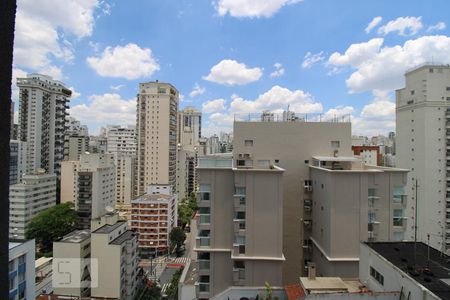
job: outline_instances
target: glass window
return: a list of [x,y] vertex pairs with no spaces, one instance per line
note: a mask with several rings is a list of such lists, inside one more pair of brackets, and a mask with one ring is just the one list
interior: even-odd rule
[[236,212],[236,219],[244,220],[245,218],[245,212]]
[[238,195],[246,195],[246,188],[244,187],[235,187],[235,194]]
[[370,223],[374,223],[376,220],[376,213],[374,212],[369,212],[368,215],[368,222]]
[[374,188],[369,188],[368,191],[368,196],[371,197],[375,197],[376,195],[376,189]]

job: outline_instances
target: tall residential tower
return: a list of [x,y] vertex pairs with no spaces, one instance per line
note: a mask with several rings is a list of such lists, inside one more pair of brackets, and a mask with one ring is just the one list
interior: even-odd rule
[[49,76],[38,74],[31,74],[26,78],[17,78],[17,85],[20,89],[19,96],[19,140],[28,144],[28,148],[26,166],[26,172],[29,174],[36,173],[40,168],[45,169],[47,173],[56,173],[59,178],[61,162],[64,156],[65,129],[68,104],[72,92],[61,82],[54,80]]
[[140,83],[139,92],[137,96],[137,162],[136,183],[137,195],[144,194],[148,186],[156,184],[171,185],[174,191],[176,188],[176,171],[177,139],[177,116],[178,110],[179,94],[176,88],[169,83],[155,82]]

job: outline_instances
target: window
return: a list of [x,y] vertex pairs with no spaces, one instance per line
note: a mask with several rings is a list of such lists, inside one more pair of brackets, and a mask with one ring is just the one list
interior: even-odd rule
[[384,285],[384,276],[382,275],[376,270],[372,267],[370,267],[370,276],[372,277],[378,282],[382,285]]
[[393,225],[396,226],[403,226],[403,210],[401,209],[394,209],[393,214]]
[[416,94],[415,93],[414,89],[413,91],[412,89],[410,93],[412,94],[410,95],[412,95]]
[[253,140],[245,140],[244,142],[245,146],[250,147],[254,146],[253,145]]
[[340,141],[331,141],[331,147],[334,148],[339,148],[340,146]]
[[236,219],[243,220],[245,219],[245,212],[236,212]]
[[238,269],[242,269],[245,268],[245,264],[244,261],[240,260],[236,260],[238,261],[234,261],[234,268]]
[[447,86],[446,89],[446,91],[450,91],[450,86]]
[[394,240],[397,241],[403,241],[404,239],[404,232],[394,232],[393,237]]
[[238,195],[246,195],[246,188],[244,187],[235,187],[235,194]]
[[368,222],[371,223],[375,223],[376,221],[376,213],[374,212],[369,212],[368,215]]

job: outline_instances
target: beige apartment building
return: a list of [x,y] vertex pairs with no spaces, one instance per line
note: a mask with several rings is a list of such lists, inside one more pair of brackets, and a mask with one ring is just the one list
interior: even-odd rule
[[[428,234],[430,238],[430,246],[450,254],[450,65],[440,65],[426,64],[405,73],[405,87],[396,91],[396,127],[397,133],[396,148],[397,166],[411,170],[406,190],[410,200],[406,214],[411,221],[417,213],[417,239],[428,244]],[[414,239],[414,224],[412,221],[408,227],[408,239]],[[417,201],[417,208],[414,207]],[[416,190],[416,180],[418,188]]]
[[127,221],[118,221],[118,215],[114,218],[105,218],[106,224],[92,231],[91,236],[91,259],[95,259],[98,264],[98,286],[91,288],[91,296],[94,297],[112,299],[131,300],[135,299],[137,288],[138,257],[137,254],[137,234],[132,231],[127,229]]
[[99,218],[107,212],[107,207],[114,208],[115,202],[115,168],[113,155],[109,154],[84,154],[80,156],[80,161],[67,161],[63,162],[61,182],[61,188],[62,202],[74,201],[75,208],[80,218],[79,225],[81,229],[89,228],[91,219]]
[[157,256],[168,252],[169,242],[169,235],[172,229],[177,226],[178,204],[178,195],[171,192],[171,186],[150,186],[147,194],[142,195],[131,201],[132,210],[131,213],[131,229],[139,233],[138,243],[141,257]]
[[206,299],[211,298],[231,286],[263,286],[267,282],[274,287],[282,285],[282,265],[285,259],[283,252],[282,220],[283,216],[283,196],[282,183],[284,170],[274,165],[262,164],[250,168],[234,164],[232,157],[208,156],[199,159],[198,169],[200,186],[198,194],[198,216],[196,244],[194,249],[197,253],[198,265],[198,280],[196,286],[196,294],[198,299]]
[[123,211],[129,211],[131,203],[131,199],[133,199],[134,195],[135,172],[136,168],[136,131],[133,125],[126,127],[114,125],[114,126],[106,126],[107,148],[107,153],[114,154],[114,161],[116,168],[116,178],[115,187],[116,199],[115,203],[117,208]]
[[312,250],[312,257],[311,262],[315,264],[318,276],[354,278],[358,277],[359,254],[361,241],[402,241],[406,238],[405,233],[408,222],[405,215],[407,207],[407,199],[405,193],[405,188],[408,170],[373,166],[364,164],[362,159],[353,157],[313,156],[310,167],[310,180],[305,181],[304,190],[310,192],[311,197],[304,200],[304,213],[303,223],[305,230],[309,232],[310,238],[304,240],[303,247],[307,252]]
[[66,145],[64,155],[64,160],[73,161],[79,160],[81,155],[82,154],[86,153],[88,151],[89,143],[89,137],[87,136],[71,135],[67,137],[66,138]]
[[237,166],[246,166],[250,168],[259,164],[275,165],[285,170],[283,177],[282,190],[283,199],[279,203],[282,207],[283,214],[282,219],[283,224],[282,229],[283,253],[287,259],[283,266],[283,284],[297,283],[300,275],[305,273],[305,260],[311,256],[302,246],[309,234],[308,229],[303,226],[302,221],[305,213],[310,213],[304,211],[305,199],[311,199],[310,192],[304,188],[304,180],[310,180],[310,164],[313,156],[352,156],[351,143],[351,125],[348,118],[326,120],[314,115],[301,117],[296,120],[291,115],[291,121],[285,121],[283,117],[272,113],[267,117],[267,113],[262,117],[258,115],[251,119],[235,117],[234,128],[233,155]]
[[33,217],[55,205],[56,205],[56,174],[46,174],[45,170],[41,170],[35,174],[24,175],[21,183],[15,184],[10,186],[9,193],[10,208],[9,209],[9,238],[23,240],[25,237],[26,228]]
[[23,142],[27,142],[28,147],[26,165],[26,173],[31,174],[36,173],[40,168],[45,169],[47,173],[60,175],[60,164],[64,157],[65,128],[67,123],[66,117],[68,114],[67,110],[72,91],[61,82],[53,79],[49,76],[38,74],[30,74],[25,78],[17,78],[17,85],[19,88],[19,140]]
[[[91,278],[90,269],[90,261],[91,247],[90,230],[87,229],[74,231],[66,235],[59,241],[53,243],[53,257],[54,261],[52,278],[54,290],[53,292],[55,295],[81,297],[86,297],[90,296],[90,282]],[[67,275],[64,271],[69,270],[68,268],[65,270],[54,269],[58,267],[58,262],[66,259],[75,259],[74,263],[78,264],[79,270],[77,273],[80,276],[70,278],[70,286],[66,287],[67,281]]]
[[169,83],[155,82],[140,83],[139,88],[139,92],[137,96],[137,144],[136,195],[141,195],[145,193],[147,187],[153,184],[158,184],[171,185],[174,191],[176,190],[177,136],[177,125],[179,94],[176,88]]

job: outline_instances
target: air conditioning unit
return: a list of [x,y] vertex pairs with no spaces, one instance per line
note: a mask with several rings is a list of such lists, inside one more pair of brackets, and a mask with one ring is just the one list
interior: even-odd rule
[[244,158],[248,158],[246,159],[251,158],[251,154],[244,154]]
[[311,185],[307,185],[305,186],[304,187],[305,191],[311,192],[312,190],[312,186]]
[[312,200],[310,199],[304,199],[304,206],[311,206],[312,204]]
[[238,154],[239,159],[240,158],[243,158],[244,157],[243,154]]
[[312,223],[312,221],[310,220],[304,220],[303,222],[306,227],[310,227]]
[[311,210],[311,206],[309,205],[304,205],[304,209],[306,212],[310,212]]

